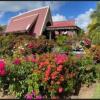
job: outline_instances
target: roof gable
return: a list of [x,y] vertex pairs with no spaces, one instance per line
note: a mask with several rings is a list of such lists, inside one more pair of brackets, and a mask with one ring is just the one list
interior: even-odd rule
[[[30,11],[14,17],[13,16],[10,22],[7,27],[6,32],[6,33],[11,32],[15,32],[19,31],[19,32],[23,30],[27,31],[32,23],[35,21],[36,21],[36,22],[33,29],[34,29],[31,34],[34,34],[41,35],[42,32],[44,27],[45,22],[49,9],[49,7],[46,7],[42,8]],[[36,19],[37,17],[37,21]]]
[[10,25],[9,24],[6,30],[6,31],[13,32],[22,32],[26,31],[30,28],[32,24],[34,24],[38,16],[38,14],[34,14],[34,15],[27,16],[20,18],[12,19]]

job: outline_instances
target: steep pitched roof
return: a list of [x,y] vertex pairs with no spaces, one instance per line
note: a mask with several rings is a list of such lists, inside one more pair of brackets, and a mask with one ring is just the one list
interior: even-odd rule
[[30,27],[32,27],[33,24],[36,24],[34,26],[31,34],[35,34],[40,35],[42,33],[44,26],[45,22],[49,9],[49,7],[44,7],[42,8],[37,9],[30,11],[26,12],[22,14],[11,18],[10,22],[7,27],[6,32],[6,33],[13,32],[11,33],[18,32],[29,31]]
[[36,15],[24,16],[26,17],[12,19],[10,25],[9,24],[6,31],[9,32],[24,32],[28,30],[32,24],[34,24],[38,16],[38,14],[34,14]]
[[75,21],[71,20],[67,21],[61,21],[53,22],[53,25],[48,27],[56,27],[54,28],[59,27],[65,27],[76,26],[75,23]]

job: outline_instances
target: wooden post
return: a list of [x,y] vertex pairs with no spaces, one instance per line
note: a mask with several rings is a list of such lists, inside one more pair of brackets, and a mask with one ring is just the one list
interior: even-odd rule
[[52,39],[51,34],[51,30],[49,33],[49,40],[51,40]]
[[59,36],[60,34],[60,29],[59,31]]

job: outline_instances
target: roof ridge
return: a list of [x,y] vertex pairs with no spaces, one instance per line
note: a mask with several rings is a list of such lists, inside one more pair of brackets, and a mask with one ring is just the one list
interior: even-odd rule
[[44,7],[34,9],[24,12],[19,15],[17,15],[13,17],[10,18],[12,19],[18,17],[24,14],[26,14],[30,12],[42,9],[49,8],[50,6],[49,5]]
[[52,21],[55,22],[63,22],[72,21],[76,21],[74,20],[66,20],[64,21]]

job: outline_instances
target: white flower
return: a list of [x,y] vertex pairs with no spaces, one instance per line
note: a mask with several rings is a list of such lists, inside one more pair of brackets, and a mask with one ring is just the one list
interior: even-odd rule
[[29,44],[27,43],[23,44],[26,46]]

